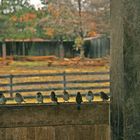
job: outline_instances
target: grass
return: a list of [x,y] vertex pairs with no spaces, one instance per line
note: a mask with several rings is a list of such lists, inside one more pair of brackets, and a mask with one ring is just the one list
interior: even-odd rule
[[[65,71],[68,72],[104,72],[109,71],[109,67],[108,65],[102,66],[76,66],[78,65],[70,66],[62,66],[56,65],[58,66],[52,66],[48,67],[48,63],[45,61],[38,62],[36,61],[32,62],[28,62],[24,61],[23,62],[19,61],[15,61],[10,64],[11,65],[5,66],[1,66],[0,73],[0,75],[7,74],[24,74],[50,73],[57,73]],[[22,82],[41,81],[45,81],[62,80],[62,76],[61,78],[59,77],[53,76],[51,77],[45,77],[39,78],[41,77],[23,78],[22,79],[20,78],[14,79],[14,82],[17,83]],[[70,76],[66,78],[69,80],[91,80],[95,79],[96,80],[103,79],[107,79],[109,78],[109,74],[108,76]],[[87,83],[83,84],[69,84],[69,86],[83,86],[81,87],[88,86],[107,86],[110,84],[106,82],[107,83],[99,84],[96,83],[92,84]],[[34,88],[34,86],[19,86],[14,89],[33,88]],[[36,93],[35,92],[31,92],[29,93],[20,93],[24,96],[33,95],[34,97]],[[35,99],[27,99],[27,103],[34,103],[36,102]],[[1,79],[1,83],[9,83],[9,81],[4,79]],[[35,87],[38,88],[44,88],[46,85],[39,85]],[[42,92],[44,96],[45,95],[49,95],[51,93],[49,92]],[[100,97],[95,97],[95,101],[101,101]],[[69,91],[70,94],[76,94],[77,91]],[[83,94],[87,93],[87,90],[82,90],[81,93]],[[56,91],[56,94],[62,94],[62,91]],[[75,98],[71,98],[70,102],[75,102]],[[45,99],[46,104],[47,103],[51,101],[49,99]],[[8,88],[6,87],[4,88],[0,88],[0,90],[4,90]],[[59,101],[63,103],[63,99],[59,98]],[[102,90],[95,90],[93,92],[99,92]],[[56,85],[48,85],[51,88]],[[7,103],[15,103],[14,101],[10,101]],[[109,92],[109,90],[104,90],[105,92]],[[4,94],[8,97],[9,97],[9,94]],[[57,85],[59,87],[62,87],[62,85]],[[84,97],[84,101],[86,101],[85,99]]]

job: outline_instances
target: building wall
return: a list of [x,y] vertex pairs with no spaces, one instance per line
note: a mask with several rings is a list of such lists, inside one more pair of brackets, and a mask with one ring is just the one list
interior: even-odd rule
[[85,56],[91,58],[99,58],[104,57],[108,55],[110,55],[110,39],[106,37],[101,37],[97,38],[94,38],[90,40],[85,41],[84,47],[85,49]]
[[68,103],[64,103],[66,104],[54,105],[19,105],[21,106],[15,105],[11,105],[13,106],[8,105],[0,107],[0,140],[108,140],[110,139],[109,118],[109,104],[107,103],[92,103],[90,104],[86,103],[81,106],[81,111],[77,110],[76,105],[77,104]]
[[[25,42],[24,44],[24,48],[23,46],[23,42],[17,42],[11,43],[13,42],[7,42],[6,45],[7,49],[7,53],[8,57],[10,55],[20,55],[37,56],[47,56],[54,55],[58,57],[60,57],[61,53],[60,45],[57,41],[53,42],[49,41],[51,42]],[[73,57],[74,53],[73,48],[73,42],[71,41],[67,42],[63,42],[63,44],[64,50],[62,50],[64,54],[64,57]],[[1,48],[0,50],[0,55],[1,53]]]
[[[73,46],[75,42],[71,41],[64,41],[63,44],[63,48],[59,46],[61,46],[59,42],[54,41],[42,42],[25,42],[23,46],[23,42],[7,42],[6,45],[6,50],[7,56],[13,55],[22,56],[20,55],[27,56],[47,56],[54,55],[61,58],[62,56],[66,58],[70,58],[81,55],[80,54],[80,51],[76,51]],[[110,39],[106,37],[98,37],[88,40],[86,40],[83,46],[85,51],[85,57],[92,58],[99,58],[104,57],[110,54]],[[2,56],[2,49],[0,46],[0,56]]]

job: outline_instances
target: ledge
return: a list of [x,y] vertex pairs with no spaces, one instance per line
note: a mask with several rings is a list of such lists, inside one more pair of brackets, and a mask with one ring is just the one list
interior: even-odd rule
[[75,103],[60,103],[59,105],[49,104],[30,104],[12,105],[1,105],[0,108],[0,128],[27,127],[46,126],[52,126],[71,125],[86,125],[105,124],[109,124],[109,103],[97,102],[93,102],[95,103],[85,103],[81,105],[81,110],[77,110],[76,105]]

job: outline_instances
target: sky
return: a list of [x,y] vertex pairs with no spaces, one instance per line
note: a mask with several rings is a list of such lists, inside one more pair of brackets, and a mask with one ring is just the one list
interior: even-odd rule
[[30,0],[30,3],[34,5],[35,5],[36,9],[37,8],[41,7],[41,3],[40,0]]
[[[31,4],[33,4],[34,5],[36,9],[42,7],[40,0],[29,0]],[[1,0],[0,1],[1,3]]]

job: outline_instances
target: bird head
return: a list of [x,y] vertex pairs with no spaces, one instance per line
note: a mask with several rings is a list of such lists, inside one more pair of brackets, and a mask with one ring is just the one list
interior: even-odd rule
[[52,96],[55,96],[55,92],[53,90],[51,93]]
[[106,94],[102,91],[101,90],[100,95]]
[[65,89],[63,93],[65,94],[69,94],[68,93]]
[[19,97],[21,96],[20,93],[15,93],[17,94],[14,96]]
[[80,95],[82,94],[79,92],[77,92],[78,97]]
[[42,93],[40,92],[38,92],[37,95],[38,96],[42,95]]
[[88,95],[92,95],[94,93],[92,91],[88,91]]

